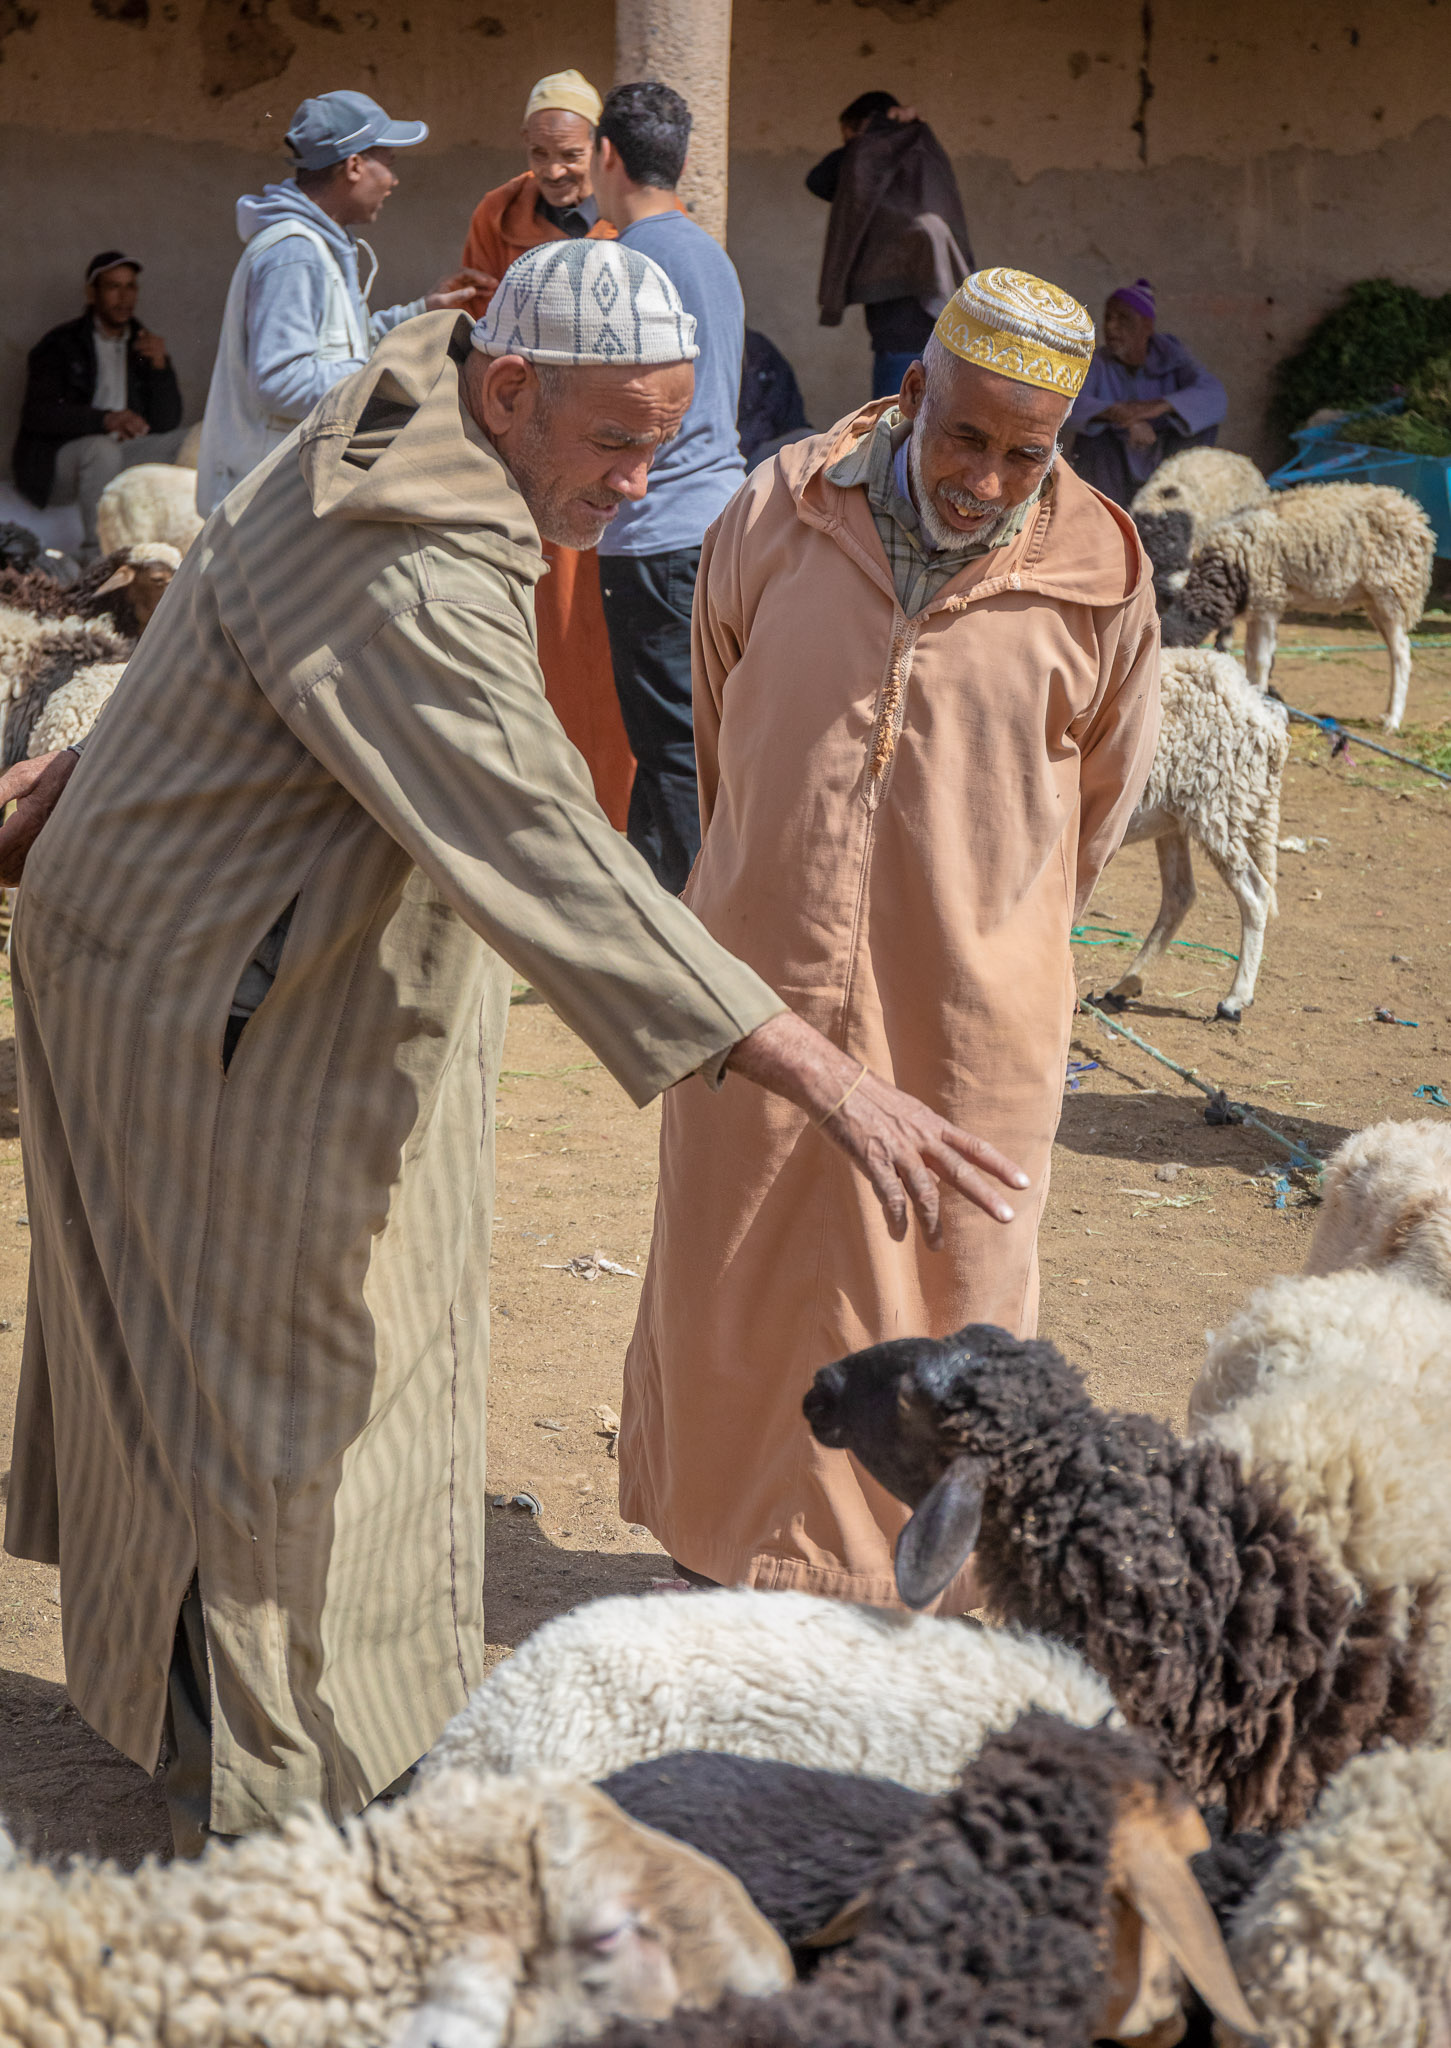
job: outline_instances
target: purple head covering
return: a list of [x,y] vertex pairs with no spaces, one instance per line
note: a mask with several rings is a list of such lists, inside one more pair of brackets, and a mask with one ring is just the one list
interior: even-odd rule
[[1152,321],[1156,318],[1156,307],[1153,289],[1148,280],[1140,278],[1133,284],[1116,288],[1110,296],[1123,302],[1139,315]]

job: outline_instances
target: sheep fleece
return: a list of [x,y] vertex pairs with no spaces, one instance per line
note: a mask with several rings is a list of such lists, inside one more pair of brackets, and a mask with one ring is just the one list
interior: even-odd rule
[[1451,1752],[1389,1749],[1350,1762],[1328,1786],[1310,1821],[1288,1838],[1268,1875],[1236,1917],[1229,1945],[1238,1978],[1272,2048],[1444,2048],[1451,2028]]
[[443,1733],[423,1768],[428,1771],[459,1766],[505,1773],[542,1765],[596,1780],[643,1760],[686,1750],[712,1750],[894,1780],[922,1792],[939,1792],[953,1784],[991,1731],[1008,1727],[1031,1706],[1088,1727],[1114,1710],[1110,1688],[1071,1650],[1028,1634],[825,1601],[808,1593],[723,1590],[594,1601],[543,1626],[492,1672]]

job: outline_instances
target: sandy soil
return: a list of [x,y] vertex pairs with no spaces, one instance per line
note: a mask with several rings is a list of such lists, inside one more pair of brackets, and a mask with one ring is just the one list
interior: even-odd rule
[[[639,1273],[649,1241],[658,1117],[634,1111],[587,1052],[526,989],[516,995],[500,1096],[489,1490],[492,1504],[531,1494],[542,1509],[491,1504],[486,1609],[491,1643],[500,1655],[546,1617],[599,1592],[643,1589],[670,1569],[648,1533],[617,1521],[614,1465],[599,1410],[616,1410],[639,1282],[628,1276],[575,1277],[564,1262],[596,1251]],[[1213,1018],[1232,964],[1213,952],[1176,948],[1124,1022],[1325,1156],[1347,1132],[1378,1118],[1440,1113],[1415,1097],[1418,1085],[1439,1082],[1451,1098],[1447,877],[1451,870],[1451,792],[1360,749],[1331,764],[1323,737],[1299,726],[1284,795],[1283,835],[1321,843],[1281,856],[1280,919],[1271,928],[1256,1006],[1238,1027]],[[1295,1184],[1280,1208],[1264,1171],[1276,1148],[1249,1127],[1208,1127],[1200,1097],[1146,1055],[1081,1016],[1072,1058],[1097,1063],[1066,1096],[1042,1251],[1042,1328],[1084,1365],[1100,1398],[1181,1419],[1205,1336],[1264,1277],[1299,1265],[1313,1221],[1309,1197]],[[95,1848],[130,1861],[169,1842],[159,1788],[90,1733],[66,1702],[55,1574],[0,1556],[0,1809],[20,1836],[52,1854]],[[0,1002],[0,1472],[5,1471],[25,1305],[27,1245],[7,990]],[[1363,634],[1308,621],[1286,641],[1345,652],[1282,654],[1275,681],[1291,703],[1373,727],[1388,688],[1384,655]],[[1093,924],[1144,932],[1158,900],[1153,851],[1132,848],[1110,868],[1089,915]],[[1408,748],[1451,742],[1451,621],[1434,620],[1423,632],[1448,631],[1445,647],[1417,653]],[[1230,900],[1206,866],[1185,936],[1202,946],[1234,948],[1238,930]],[[1082,947],[1077,952],[1084,991],[1107,987],[1131,955],[1120,946]],[[1417,1028],[1372,1022],[1378,1006]]]

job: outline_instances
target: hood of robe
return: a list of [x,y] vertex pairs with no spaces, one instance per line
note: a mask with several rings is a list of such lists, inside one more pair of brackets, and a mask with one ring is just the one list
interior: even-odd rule
[[537,581],[545,567],[539,536],[518,482],[462,404],[461,377],[469,352],[472,321],[460,313],[442,311],[406,320],[382,339],[365,368],[338,382],[300,428],[299,462],[317,517],[331,521],[370,521],[446,530],[452,538],[499,562],[527,582]]
[[[1151,582],[1151,569],[1130,516],[1082,481],[1061,457],[1054,466],[1049,486],[1018,536],[1004,547],[972,558],[936,594],[925,610],[969,602],[1007,588],[1031,590],[1061,602],[1117,606]],[[890,588],[890,577],[864,489],[833,484],[824,473],[858,442],[896,400],[892,397],[866,406],[821,436],[785,447],[776,458],[802,520],[828,532],[856,558]]]

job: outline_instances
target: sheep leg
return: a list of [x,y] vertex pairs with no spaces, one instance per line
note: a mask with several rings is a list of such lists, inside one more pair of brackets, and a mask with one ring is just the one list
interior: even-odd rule
[[1251,611],[1246,623],[1245,662],[1248,679],[1255,688],[1265,692],[1268,688],[1276,647],[1278,619],[1273,613],[1258,613]]
[[1235,898],[1241,916],[1241,938],[1239,962],[1230,993],[1217,1005],[1217,1016],[1237,1022],[1244,1009],[1252,1004],[1262,954],[1265,931],[1272,895],[1271,887],[1255,863],[1251,861],[1238,871],[1220,870],[1223,879]]
[[1388,709],[1382,723],[1387,732],[1399,731],[1406,708],[1412,661],[1409,633],[1401,619],[1382,616],[1376,620],[1388,645],[1391,670],[1391,691]]
[[1157,918],[1131,967],[1106,994],[1118,1001],[1143,994],[1144,970],[1157,960],[1176,935],[1196,898],[1188,830],[1177,820],[1168,819],[1155,841],[1161,877],[1161,902]]

